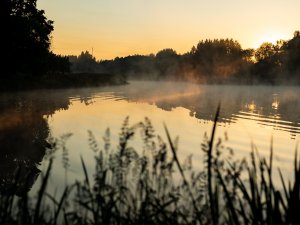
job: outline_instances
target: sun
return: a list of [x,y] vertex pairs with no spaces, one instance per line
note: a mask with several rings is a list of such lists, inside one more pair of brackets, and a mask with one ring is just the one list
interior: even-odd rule
[[255,47],[258,48],[262,43],[267,42],[271,43],[276,44],[277,41],[281,40],[285,40],[287,39],[287,35],[277,32],[279,33],[273,32],[267,32],[269,33],[262,34],[260,38],[258,38],[255,44]]

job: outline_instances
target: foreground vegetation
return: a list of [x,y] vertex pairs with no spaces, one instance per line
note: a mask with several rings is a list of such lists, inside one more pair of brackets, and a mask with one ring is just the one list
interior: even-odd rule
[[[155,135],[151,122],[146,118],[143,122],[130,126],[126,117],[119,136],[119,143],[116,151],[111,151],[110,134],[108,129],[103,137],[104,147],[100,149],[93,134],[89,131],[89,144],[91,149],[95,154],[95,169],[93,179],[90,179],[83,157],[81,159],[84,179],[66,187],[60,197],[56,198],[47,192],[47,187],[54,159],[52,154],[48,154],[49,160],[48,168],[41,177],[42,181],[38,192],[35,198],[29,197],[27,193],[20,193],[17,198],[13,192],[0,194],[0,218],[1,224],[215,224],[297,224],[300,204],[300,161],[296,153],[294,165],[294,180],[287,185],[279,170],[282,187],[274,186],[273,150],[272,145],[269,159],[261,158],[253,147],[249,160],[236,160],[232,158],[233,152],[223,146],[222,141],[214,141],[218,115],[217,113],[210,139],[205,137],[202,146],[205,167],[203,171],[194,171],[190,156],[183,162],[178,158],[177,149],[177,139],[173,140],[165,126],[167,142],[163,141],[161,137]],[[142,150],[138,152],[130,146],[129,141],[140,132],[143,142]],[[60,149],[66,152],[65,141],[52,139],[50,149],[52,153]],[[20,171],[16,169],[15,182],[15,189],[19,185],[18,178]],[[69,168],[65,153],[65,169]]]

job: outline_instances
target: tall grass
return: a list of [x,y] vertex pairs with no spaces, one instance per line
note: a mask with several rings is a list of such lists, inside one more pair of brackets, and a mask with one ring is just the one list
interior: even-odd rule
[[[27,194],[17,197],[13,194],[0,193],[0,224],[176,224],[290,224],[299,224],[298,217],[300,210],[300,161],[296,150],[294,164],[294,178],[292,182],[286,183],[280,170],[274,172],[273,163],[273,147],[270,148],[270,155],[268,159],[260,157],[257,150],[253,147],[252,152],[248,160],[233,160],[232,151],[225,149],[220,139],[215,143],[215,134],[220,109],[218,108],[214,122],[211,137],[207,137],[203,140],[201,149],[204,153],[204,171],[195,171],[192,167],[190,156],[184,161],[178,157],[177,139],[172,139],[171,134],[165,125],[167,141],[163,141],[162,137],[156,135],[149,119],[133,125],[129,125],[129,118],[126,118],[122,126],[117,147],[113,152],[110,140],[110,132],[108,128],[103,137],[104,147],[100,147],[92,132],[89,132],[89,146],[95,155],[95,168],[92,180],[83,157],[80,156],[83,174],[83,181],[76,181],[72,186],[66,186],[64,191],[58,199],[47,193],[47,186],[52,167],[53,158],[50,158],[47,170],[43,175],[41,185],[36,198],[29,198]],[[139,135],[143,142],[142,150],[136,151],[130,144],[130,140]],[[279,174],[281,181],[281,186],[274,186],[273,176],[275,172]],[[62,146],[64,167],[67,171],[68,163],[66,149]],[[18,172],[16,172],[15,185],[18,181]],[[228,153],[229,157],[224,157]]]

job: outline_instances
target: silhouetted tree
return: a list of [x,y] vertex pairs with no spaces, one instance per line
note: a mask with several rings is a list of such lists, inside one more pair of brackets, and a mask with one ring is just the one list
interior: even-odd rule
[[196,74],[200,77],[199,80],[203,80],[204,79],[208,81],[211,80],[223,80],[228,78],[239,73],[244,63],[249,62],[251,57],[251,50],[245,51],[243,50],[238,42],[231,39],[217,39],[211,40],[200,41],[197,46],[192,48],[189,59]]
[[253,74],[258,80],[269,83],[275,83],[276,80],[279,79],[283,71],[283,57],[284,53],[282,50],[282,46],[286,43],[283,41],[279,41],[275,44],[269,43],[264,43],[255,51],[255,55],[256,63],[253,67],[253,71],[252,69]]
[[294,36],[291,40],[285,41],[280,40],[276,44],[268,43],[264,43],[257,49],[242,49],[241,45],[236,41],[232,39],[226,39],[202,40],[197,45],[192,47],[191,51],[184,54],[177,54],[175,50],[169,48],[161,50],[155,55],[135,55],[124,57],[117,57],[112,60],[106,60],[97,62],[88,52],[82,53],[78,58],[75,56],[69,58],[73,64],[73,70],[78,72],[79,68],[76,67],[80,57],[85,58],[81,71],[84,72],[93,71],[116,74],[116,75],[135,79],[163,79],[188,80],[198,82],[225,83],[227,82],[244,83],[252,83],[261,82],[274,84],[277,82],[284,82],[290,78],[296,78],[300,81],[300,31],[295,31]]
[[289,74],[291,76],[297,76],[298,79],[300,79],[300,31],[295,31],[294,33],[294,37],[290,40],[285,43],[282,48],[283,48],[283,51],[285,51],[285,69]]
[[85,72],[96,72],[97,68],[97,62],[94,56],[87,51],[83,52],[83,50],[80,55],[77,57],[72,57],[70,58],[71,60],[72,71],[77,73],[80,72],[80,73]]
[[36,7],[36,0],[1,0],[1,26],[2,30],[1,41],[2,49],[4,49],[5,57],[3,68],[8,74],[25,73],[36,74],[44,72],[47,62],[47,55],[49,51],[50,43],[50,34],[53,29],[53,22],[46,18],[43,10],[38,10]]
[[129,56],[122,58],[118,58],[118,64],[123,66],[119,68],[119,71],[114,71],[115,74],[124,74],[122,75],[131,79],[156,79],[157,77],[157,73],[155,65],[155,56],[153,55],[146,56],[138,55],[132,55],[134,56]]
[[14,77],[16,75],[35,76],[43,74],[49,71],[53,71],[60,68],[64,71],[67,71],[68,64],[65,58],[57,56],[49,51],[51,41],[51,37],[50,35],[53,30],[53,21],[47,19],[44,10],[37,9],[36,4],[36,0],[1,0],[0,5],[0,19],[1,33],[0,37],[1,49],[4,54],[4,56],[1,61],[1,69],[5,77],[1,78]]
[[123,57],[117,57],[113,60],[105,60],[98,62],[98,68],[99,72],[109,73],[114,74],[118,76],[121,76],[122,79],[130,78],[131,79],[157,79],[157,71],[155,62],[155,56],[152,54],[148,55],[134,55]]
[[169,49],[164,49],[160,51],[156,54],[156,67],[159,73],[159,79],[164,79],[170,77],[176,78],[180,72],[180,68],[179,61],[180,60],[179,56],[176,52],[175,50],[168,48]]
[[47,69],[48,73],[53,74],[58,74],[62,73],[62,74],[70,72],[70,62],[68,57],[66,56],[57,55],[53,53],[50,52],[48,55],[48,64],[47,62],[48,67]]

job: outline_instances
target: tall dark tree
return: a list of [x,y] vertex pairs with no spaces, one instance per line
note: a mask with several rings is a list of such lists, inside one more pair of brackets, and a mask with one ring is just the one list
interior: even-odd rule
[[97,62],[95,57],[87,51],[83,52],[83,50],[80,55],[78,57],[72,58],[70,59],[72,59],[71,64],[72,62],[72,68],[73,72],[96,72],[97,68]]
[[0,5],[0,11],[1,17],[0,21],[1,31],[1,46],[3,57],[1,69],[5,72],[6,76],[19,74],[34,75],[40,74],[46,71],[51,37],[50,35],[53,30],[53,21],[49,20],[45,17],[45,12],[36,8],[36,0],[1,0]]
[[210,40],[200,41],[197,46],[192,48],[191,52],[189,53],[190,57],[189,57],[194,69],[196,74],[200,77],[199,79],[201,80],[214,81],[215,79],[220,80],[224,80],[230,77],[239,73],[244,66],[249,60],[248,58],[251,57],[251,50],[246,51],[242,49],[240,44],[236,41],[232,39],[216,39],[214,40]]
[[156,66],[159,73],[159,79],[164,79],[169,78],[171,77],[176,78],[180,72],[179,57],[180,57],[176,52],[175,50],[169,48],[159,51],[156,55]]
[[299,80],[300,78],[300,31],[296,31],[294,32],[294,36],[292,39],[285,43],[284,47],[283,45],[283,49],[285,52],[285,64],[286,70],[290,75],[295,76],[297,76]]
[[252,69],[253,76],[257,79],[263,82],[272,84],[282,77],[283,71],[283,59],[285,52],[284,53],[282,46],[286,44],[285,43],[284,41],[277,41],[276,45],[271,43],[266,42],[261,45],[255,52],[255,56],[256,62]]

